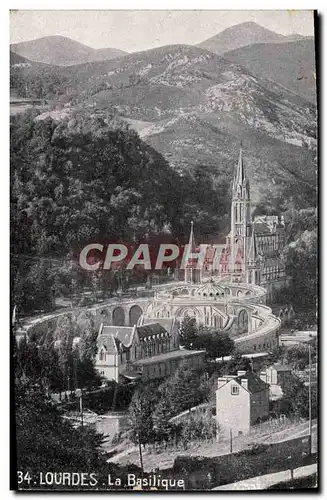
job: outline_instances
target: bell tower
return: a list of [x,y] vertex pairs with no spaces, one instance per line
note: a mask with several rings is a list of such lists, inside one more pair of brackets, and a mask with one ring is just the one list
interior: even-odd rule
[[247,177],[243,160],[243,153],[241,144],[238,162],[236,168],[233,183],[232,192],[231,215],[231,224],[230,243],[231,247],[230,262],[230,270],[233,281],[247,282],[247,277],[246,267],[248,259],[248,251],[252,237],[251,203],[250,200],[250,188],[249,181]]

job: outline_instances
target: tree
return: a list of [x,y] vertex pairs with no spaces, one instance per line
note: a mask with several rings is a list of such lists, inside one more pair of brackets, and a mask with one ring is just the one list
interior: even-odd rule
[[224,368],[225,375],[226,374],[237,374],[238,369],[239,370],[243,370],[248,371],[252,370],[251,362],[248,358],[242,357],[242,355],[238,352],[236,352],[229,361],[228,360]]
[[[294,369],[303,370],[309,363],[309,345],[301,343],[302,344],[295,345],[290,348],[286,351],[286,362],[291,365]],[[311,350],[312,361],[316,360],[315,359],[316,353],[316,347],[313,343]]]
[[193,347],[193,344],[197,337],[198,333],[198,329],[195,318],[186,316],[183,320],[181,326],[180,331],[180,335],[181,343],[185,348],[190,349]]
[[169,434],[171,427],[168,422],[170,418],[177,415],[184,410],[188,409],[205,401],[209,393],[209,386],[206,374],[199,375],[197,371],[189,369],[186,365],[182,364],[171,377],[159,386],[160,400],[154,412],[153,420],[157,428],[164,434]]
[[288,249],[286,257],[286,270],[288,275],[292,277],[291,288],[292,298],[292,302],[302,308],[316,310],[317,284],[318,261],[317,248],[317,230],[303,233],[302,237],[296,242],[296,246]]
[[18,382],[15,386],[15,408],[17,455],[17,470],[28,471],[32,474],[37,474],[41,471],[58,471],[62,470],[69,471],[97,471],[105,465],[105,461],[101,456],[101,448],[102,436],[86,426],[75,429],[67,420],[63,420],[60,414],[41,388],[33,386],[28,379],[27,383]]
[[182,345],[188,349],[198,350],[205,349],[207,358],[210,359],[214,359],[218,357],[223,357],[228,355],[234,350],[234,341],[224,332],[215,331],[215,329],[202,326],[198,327],[195,318],[186,317],[182,323],[180,333]]
[[157,392],[153,388],[140,386],[134,393],[129,408],[128,415],[132,430],[132,439],[134,443],[140,443],[144,445],[154,440],[153,419],[153,413],[158,396]]
[[[285,413],[292,413],[303,418],[309,418],[309,389],[296,375],[291,374],[287,379],[283,386],[283,396],[279,404]],[[313,384],[311,393],[312,409],[312,418],[316,418],[318,409],[317,404],[317,386]]]
[[192,412],[189,417],[184,424],[182,429],[181,436],[184,443],[185,448],[189,445],[191,441],[198,439],[212,439],[216,434],[216,422],[212,417],[210,409],[205,412],[206,413]]
[[193,343],[193,349],[206,349],[206,355],[208,359],[215,359],[218,357],[222,357],[227,356],[233,351],[234,347],[234,341],[224,332],[218,332],[213,329],[205,327],[201,327],[198,332],[197,336]]

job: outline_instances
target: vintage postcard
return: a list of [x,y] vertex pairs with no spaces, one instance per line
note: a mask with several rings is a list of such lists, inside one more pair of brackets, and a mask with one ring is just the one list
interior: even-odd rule
[[318,403],[317,178],[317,82],[316,59],[317,15],[314,11],[166,10],[18,10],[10,12],[11,290],[12,445],[11,450],[11,489],[42,491],[224,491],[318,489]]

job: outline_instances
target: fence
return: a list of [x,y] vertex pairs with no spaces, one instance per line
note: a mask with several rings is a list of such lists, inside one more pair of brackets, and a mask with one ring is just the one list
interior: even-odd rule
[[260,444],[250,449],[236,453],[214,457],[179,457],[175,459],[173,469],[174,473],[178,473],[185,479],[186,489],[190,490],[199,489],[211,489],[216,486],[226,484],[256,476],[299,467],[305,464],[310,456],[310,436],[306,436],[286,441],[266,445]]

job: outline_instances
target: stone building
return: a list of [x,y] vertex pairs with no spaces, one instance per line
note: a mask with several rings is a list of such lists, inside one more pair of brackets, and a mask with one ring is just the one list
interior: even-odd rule
[[228,435],[236,436],[240,434],[248,434],[252,425],[268,416],[269,410],[269,386],[265,383],[256,375],[252,372],[238,371],[236,375],[230,375],[218,378],[218,384],[216,392],[216,418],[220,433]]
[[[242,148],[241,147],[232,187],[231,212],[231,228],[229,233],[226,237],[226,244],[222,252],[218,252],[214,245],[208,247],[204,266],[202,271],[196,270],[192,260],[185,271],[185,282],[192,282],[201,281],[202,276],[219,276],[237,283],[246,283],[259,285],[266,288],[268,301],[273,295],[274,291],[285,285],[286,279],[285,266],[283,256],[283,250],[285,246],[285,226],[283,216],[263,215],[252,217],[252,212],[250,190],[250,183],[245,170]],[[189,243],[189,247],[196,249],[192,223]]]
[[182,362],[191,368],[199,368],[204,365],[205,351],[190,351],[180,348],[178,331],[174,319],[151,322],[145,322],[141,325],[127,326],[108,326],[101,324],[97,340],[98,349],[95,367],[102,376],[109,380],[113,380],[117,382],[142,378],[147,380],[169,376],[175,371]]
[[262,215],[252,218],[251,211],[250,183],[246,173],[243,157],[243,153],[241,148],[234,178],[232,190],[231,217],[231,230],[226,239],[226,249],[220,270],[221,274],[228,274],[233,281],[250,283],[263,286],[268,290],[268,299],[273,292],[274,284],[276,288],[285,283],[286,275],[282,254],[285,243],[285,229],[283,217]]

